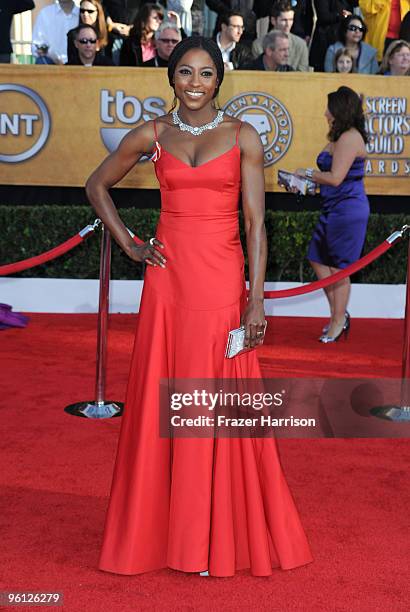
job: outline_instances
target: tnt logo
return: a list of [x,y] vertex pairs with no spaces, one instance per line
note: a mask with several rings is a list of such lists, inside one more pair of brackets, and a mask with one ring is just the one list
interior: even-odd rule
[[251,124],[257,130],[264,148],[264,165],[267,167],[275,163],[285,155],[291,143],[293,130],[291,118],[285,106],[277,99],[265,93],[257,92],[248,92],[236,96],[228,101],[223,108],[227,114],[238,118]]
[[50,114],[42,98],[34,91],[26,86],[11,84],[0,84],[0,162],[7,163],[19,163],[27,160],[36,155],[44,146],[48,139],[51,126]]
[[[119,90],[112,93],[108,90],[101,90],[100,103],[100,118],[103,123],[111,125],[111,127],[102,127],[100,130],[102,141],[109,152],[115,151],[124,137],[132,128],[130,127],[114,127],[113,124],[119,124],[135,127],[142,121],[147,121],[166,114],[165,106],[166,102],[162,98],[156,97],[148,97],[143,100],[131,95],[126,95],[124,91]],[[145,161],[148,157],[143,157],[138,161]]]

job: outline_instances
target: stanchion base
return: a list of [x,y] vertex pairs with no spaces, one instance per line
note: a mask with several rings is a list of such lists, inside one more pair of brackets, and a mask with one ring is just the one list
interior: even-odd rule
[[410,407],[390,406],[380,406],[378,407],[374,407],[369,411],[373,415],[390,421],[401,422],[410,422]]
[[118,417],[122,415],[124,404],[120,402],[115,402],[108,400],[102,402],[89,401],[72,404],[64,408],[64,411],[74,416],[83,417],[83,418],[100,419]]

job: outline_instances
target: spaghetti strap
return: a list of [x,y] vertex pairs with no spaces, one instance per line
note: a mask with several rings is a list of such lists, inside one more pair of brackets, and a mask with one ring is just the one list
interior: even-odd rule
[[150,159],[151,159],[152,162],[156,162],[160,159],[161,155],[161,146],[158,141],[158,137],[157,130],[156,120],[153,120],[153,125],[155,138],[154,143],[154,148],[153,153]]
[[236,134],[235,145],[238,145],[239,135],[240,130],[242,126],[242,121],[240,120],[236,130]]

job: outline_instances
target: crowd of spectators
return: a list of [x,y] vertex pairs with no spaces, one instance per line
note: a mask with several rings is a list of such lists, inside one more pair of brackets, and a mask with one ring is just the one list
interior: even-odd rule
[[[139,0],[83,0],[78,4],[72,0],[52,0],[39,11],[34,23],[32,41],[32,52],[37,64],[112,65],[148,67],[165,67],[175,45],[186,36],[208,34],[204,30],[204,6],[215,13],[215,27],[212,34],[222,53],[226,70],[241,70],[353,72],[365,74],[381,74],[399,76],[410,74],[410,0],[162,0],[156,3]],[[0,62],[10,62],[10,27],[14,14],[35,8],[32,0],[0,0]]]

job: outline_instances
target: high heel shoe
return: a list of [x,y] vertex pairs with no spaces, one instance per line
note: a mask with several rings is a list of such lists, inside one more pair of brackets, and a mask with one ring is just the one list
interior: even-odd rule
[[345,317],[345,321],[343,326],[340,332],[337,336],[332,337],[325,334],[320,337],[319,341],[323,343],[329,343],[338,341],[344,334],[345,340],[347,340],[350,329],[350,314],[346,311]]
[[[322,330],[323,334],[327,334],[330,328],[330,321],[328,324],[324,326]],[[348,311],[346,309],[345,314],[345,324],[346,326],[346,321],[348,321],[350,322],[350,315]],[[350,325],[350,323],[348,324]]]

